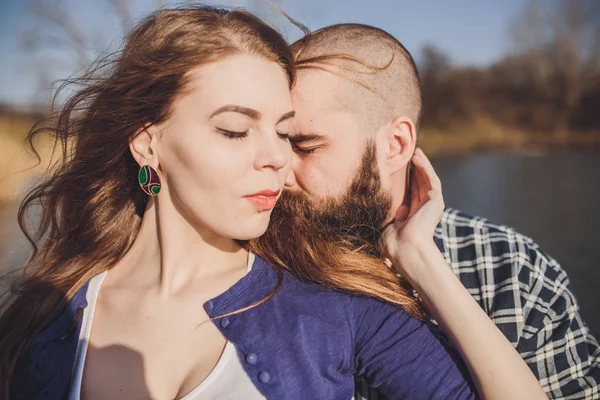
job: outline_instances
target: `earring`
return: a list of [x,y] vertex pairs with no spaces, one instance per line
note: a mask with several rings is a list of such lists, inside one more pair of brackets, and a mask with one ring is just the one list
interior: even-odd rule
[[160,179],[156,170],[150,166],[146,165],[140,168],[138,175],[138,179],[140,186],[144,192],[150,196],[157,196],[161,189]]

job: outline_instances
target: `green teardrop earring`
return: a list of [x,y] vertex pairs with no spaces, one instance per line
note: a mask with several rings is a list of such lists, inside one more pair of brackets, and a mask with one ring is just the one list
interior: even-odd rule
[[147,195],[151,196],[155,196],[159,194],[161,187],[160,179],[156,170],[150,166],[146,165],[140,168],[138,175],[138,181],[142,189]]

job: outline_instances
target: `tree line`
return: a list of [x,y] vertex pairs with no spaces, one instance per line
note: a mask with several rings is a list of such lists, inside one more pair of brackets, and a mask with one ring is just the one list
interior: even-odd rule
[[423,95],[423,113],[422,126],[444,129],[453,126],[461,126],[482,118],[495,123],[537,134],[572,135],[583,132],[600,132],[600,2],[593,0],[572,0],[552,3],[552,7],[544,7],[540,1],[533,1],[511,25],[509,34],[512,44],[511,52],[488,67],[456,67],[449,56],[433,46],[427,46],[422,49],[419,68]]

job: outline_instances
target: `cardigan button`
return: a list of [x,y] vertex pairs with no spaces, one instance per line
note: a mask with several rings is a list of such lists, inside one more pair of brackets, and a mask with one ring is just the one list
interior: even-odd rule
[[226,328],[230,323],[230,321],[228,317],[223,317],[225,318],[221,319],[220,324],[222,328]]
[[257,356],[255,353],[250,353],[246,355],[245,359],[247,363],[251,365],[255,365],[257,362],[258,361]]
[[209,301],[205,303],[205,309],[208,311],[212,311],[214,308],[214,304],[212,300],[209,300]]
[[263,371],[259,373],[258,378],[259,381],[264,384],[268,383],[270,381],[271,377],[269,373],[265,371]]

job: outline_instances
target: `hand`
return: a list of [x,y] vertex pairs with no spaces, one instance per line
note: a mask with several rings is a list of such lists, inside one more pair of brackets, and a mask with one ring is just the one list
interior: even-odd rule
[[441,183],[430,162],[421,149],[417,149],[412,158],[413,169],[408,179],[410,179],[408,192],[405,196],[409,201],[401,205],[396,212],[394,221],[383,231],[382,240],[384,252],[398,271],[403,274],[411,275],[406,269],[405,261],[406,255],[412,253],[416,249],[426,247],[430,249],[433,244],[433,237],[435,229],[442,216],[445,207],[442,194]]

